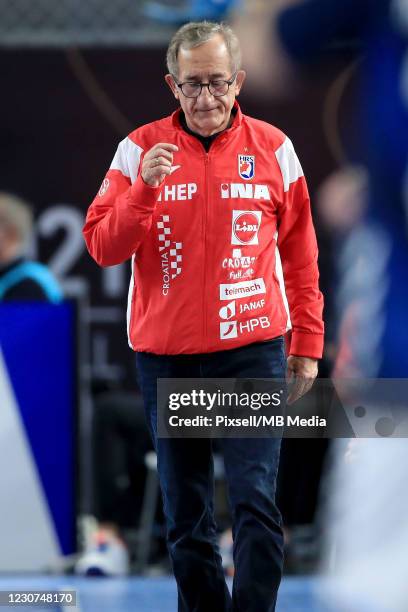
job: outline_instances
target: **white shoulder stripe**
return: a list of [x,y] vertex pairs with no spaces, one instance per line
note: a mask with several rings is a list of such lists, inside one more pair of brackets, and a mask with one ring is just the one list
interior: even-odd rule
[[291,183],[295,182],[304,174],[300,163],[290,139],[286,137],[285,141],[282,144],[276,151],[275,154],[282,174],[284,187],[284,191],[287,192]]
[[136,180],[141,156],[143,149],[137,145],[127,137],[120,142],[110,167],[110,169],[121,171],[124,176],[129,177],[132,184]]

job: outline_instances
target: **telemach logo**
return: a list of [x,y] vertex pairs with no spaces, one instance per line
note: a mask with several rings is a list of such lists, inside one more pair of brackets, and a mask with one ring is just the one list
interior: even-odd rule
[[230,300],[233,298],[238,299],[247,297],[258,294],[266,293],[266,287],[263,278],[258,278],[251,281],[246,281],[230,284],[220,284],[220,300]]

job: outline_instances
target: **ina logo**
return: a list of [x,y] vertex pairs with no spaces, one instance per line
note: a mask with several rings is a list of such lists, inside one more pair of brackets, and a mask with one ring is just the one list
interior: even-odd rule
[[251,155],[247,155],[239,154],[238,157],[238,172],[240,177],[245,180],[250,180],[254,178],[255,172],[255,156]]

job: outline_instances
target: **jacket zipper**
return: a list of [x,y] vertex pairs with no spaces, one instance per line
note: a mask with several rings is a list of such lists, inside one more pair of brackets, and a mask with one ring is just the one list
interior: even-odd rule
[[206,281],[207,247],[207,219],[208,211],[209,189],[209,152],[206,152],[204,160],[205,170],[205,203],[203,219],[203,243],[204,247],[203,260],[203,274],[202,297],[203,326],[202,339],[202,352],[207,352],[207,320],[206,297]]

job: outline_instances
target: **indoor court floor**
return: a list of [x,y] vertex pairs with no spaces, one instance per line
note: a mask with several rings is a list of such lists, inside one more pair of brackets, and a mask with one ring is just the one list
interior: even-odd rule
[[[10,576],[2,575],[0,579],[0,590],[51,590],[58,591],[66,589],[74,589],[77,594],[77,606],[50,606],[46,608],[36,606],[0,607],[2,611],[8,610],[12,611],[17,609],[21,612],[38,612],[42,611],[65,612],[177,612],[176,593],[175,581],[171,577],[148,578],[132,577],[123,579],[85,578],[69,576]],[[289,577],[284,578],[280,589],[277,612],[329,612],[328,608],[319,603],[315,594],[316,588],[319,582],[317,577]]]

